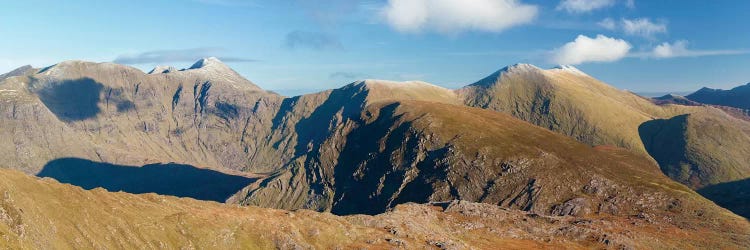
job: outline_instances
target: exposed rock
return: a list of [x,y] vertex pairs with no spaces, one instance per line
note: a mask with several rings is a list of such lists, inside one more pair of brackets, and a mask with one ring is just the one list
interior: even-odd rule
[[590,205],[587,199],[579,197],[566,201],[562,204],[554,206],[551,213],[554,215],[565,216],[565,215],[580,216],[588,214],[591,212]]

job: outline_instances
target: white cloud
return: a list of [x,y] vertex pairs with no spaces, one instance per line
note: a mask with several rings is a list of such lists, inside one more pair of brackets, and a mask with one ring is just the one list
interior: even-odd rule
[[750,53],[750,51],[746,50],[692,50],[688,49],[688,42],[684,40],[680,40],[673,43],[665,42],[655,47],[652,51],[648,56],[656,58],[692,57],[709,56],[725,55],[729,55],[746,54]]
[[626,34],[633,35],[641,36],[647,38],[653,38],[654,35],[660,33],[667,33],[667,28],[666,24],[662,23],[653,23],[650,19],[646,18],[631,19],[633,20],[625,19],[622,20],[622,27]]
[[538,7],[534,5],[523,4],[518,0],[389,0],[387,5],[382,8],[382,13],[388,24],[402,32],[416,32],[424,30],[435,30],[442,33],[453,33],[468,30],[473,30],[493,32],[499,32],[514,26],[525,24],[534,20],[538,13]]
[[615,30],[617,27],[617,25],[615,21],[611,18],[606,18],[596,24],[608,30]]
[[589,62],[610,62],[619,60],[627,56],[632,46],[627,42],[623,40],[607,37],[603,35],[597,35],[594,39],[583,35],[579,35],[575,40],[564,45],[552,51],[552,62],[559,64],[567,64],[574,65]]
[[609,7],[615,4],[615,0],[562,0],[559,4],[556,9],[559,10],[564,10],[570,13],[582,13],[591,12],[591,11],[604,8]]
[[665,58],[674,57],[680,55],[688,54],[689,52],[687,49],[687,41],[678,41],[672,44],[665,42],[657,46],[653,50],[653,56],[659,58]]
[[635,7],[635,1],[633,0],[626,0],[625,4],[626,6],[627,7],[631,9],[634,9]]

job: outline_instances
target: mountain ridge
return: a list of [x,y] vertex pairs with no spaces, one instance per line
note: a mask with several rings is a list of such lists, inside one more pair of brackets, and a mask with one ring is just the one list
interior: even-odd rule
[[[526,168],[525,159],[543,158],[535,154],[514,159],[513,147],[544,145],[543,140],[531,141],[518,136],[511,136],[516,145],[507,145],[502,151],[492,154],[466,146],[476,142],[459,139],[484,133],[483,145],[506,145],[485,140],[492,137],[499,141],[519,131],[548,135],[547,129],[572,137],[583,144],[573,147],[593,155],[587,159],[615,157],[584,147],[615,145],[636,152],[622,157],[633,160],[635,165],[658,172],[659,155],[645,147],[638,129],[644,122],[707,109],[674,105],[654,105],[650,100],[610,86],[570,68],[544,70],[524,63],[508,67],[489,76],[487,84],[476,84],[453,90],[418,81],[402,83],[379,80],[357,81],[333,90],[287,98],[265,91],[214,61],[203,58],[196,69],[150,75],[134,68],[108,63],[63,62],[32,75],[3,81],[0,86],[16,84],[27,101],[0,105],[5,110],[6,136],[14,139],[4,144],[11,165],[33,173],[48,162],[63,157],[74,157],[122,165],[139,166],[161,162],[176,162],[219,170],[261,173],[265,177],[238,192],[228,201],[287,209],[304,208],[341,213],[381,212],[403,202],[462,198],[550,214],[568,205],[579,211],[592,204],[602,203],[601,198],[575,200],[584,204],[568,203],[589,180],[579,179],[566,184],[544,177],[544,172],[528,172],[491,190],[494,182],[476,177],[465,181],[445,180],[459,176],[426,166],[458,166],[462,169],[473,169],[469,158],[482,165],[487,178],[506,178],[498,169]],[[695,188],[742,178],[742,171],[725,176],[706,176],[697,171],[688,174],[689,178],[671,177]],[[371,198],[379,205],[368,208],[348,206],[352,190],[370,190]],[[566,154],[551,146],[541,150],[556,156],[539,163],[546,167],[574,166],[575,160],[553,160]],[[561,197],[545,192],[537,198],[513,198],[539,195],[539,187],[547,182],[569,187],[572,191]],[[431,106],[462,114],[471,130],[449,130],[460,123]],[[416,152],[393,143],[401,137],[414,141]],[[66,102],[71,85],[85,102]],[[353,147],[351,141],[378,141],[379,147]],[[543,138],[561,144],[579,143],[556,135]],[[470,121],[483,116],[496,117],[497,121],[484,120],[487,128]],[[44,142],[59,136],[53,131],[65,131],[70,138]],[[720,110],[711,120],[727,123]],[[31,121],[41,119],[49,120],[50,128]],[[623,175],[608,181],[631,183]],[[358,165],[350,177],[342,169]],[[660,169],[666,173],[680,167],[669,165]],[[744,127],[744,123],[733,121],[728,126]],[[719,143],[700,136],[700,142]],[[504,156],[491,161],[485,158],[493,155]],[[617,189],[629,198],[636,195]],[[39,134],[30,137],[17,131]],[[508,127],[514,130],[498,130],[494,127]],[[38,154],[32,157],[19,149]],[[523,126],[511,120],[523,119]],[[722,168],[720,164],[706,169]],[[393,169],[377,168],[391,165]]]
[[747,101],[750,96],[750,83],[741,85],[728,90],[708,88],[704,87],[686,96],[686,98],[699,102],[709,104],[726,106],[743,109],[744,110],[750,110],[750,102]]

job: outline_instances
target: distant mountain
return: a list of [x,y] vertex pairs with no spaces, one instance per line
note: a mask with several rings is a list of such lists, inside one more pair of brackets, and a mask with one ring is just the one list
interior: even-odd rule
[[672,94],[667,94],[662,96],[652,98],[653,102],[658,105],[674,104],[678,105],[693,106],[700,106],[703,104],[701,103],[690,100],[683,96]]
[[750,82],[748,84],[736,87],[729,90],[713,89],[704,87],[697,91],[686,96],[688,99],[702,103],[708,104],[719,105],[738,108],[747,110],[750,109]]
[[639,91],[635,93],[641,96],[652,98],[655,98],[667,95],[685,96],[693,92],[691,91]]
[[27,65],[20,67],[9,72],[2,74],[0,74],[0,81],[2,81],[8,78],[17,76],[21,76],[26,75],[31,73],[36,70],[32,67],[33,66]]
[[[135,68],[109,63],[93,63],[77,61],[67,61],[40,70],[32,75],[13,77],[0,82],[0,110],[2,114],[0,135],[7,139],[0,143],[0,155],[7,165],[35,175],[47,162],[63,157],[74,157],[116,164],[137,166],[160,162],[178,162],[199,166],[233,170],[251,169],[270,170],[282,160],[278,155],[268,156],[274,163],[264,162],[262,152],[256,150],[255,141],[249,141],[244,137],[255,136],[262,125],[257,120],[271,121],[273,113],[259,111],[265,109],[277,109],[283,97],[262,90],[216,59],[204,59],[189,69],[161,74],[146,74]],[[258,164],[248,166],[248,161]]]

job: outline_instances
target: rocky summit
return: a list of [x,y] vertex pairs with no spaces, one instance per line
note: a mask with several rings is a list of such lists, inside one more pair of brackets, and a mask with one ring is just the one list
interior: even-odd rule
[[610,86],[569,65],[545,70],[529,64],[510,65],[472,84],[453,90],[419,81],[358,80],[334,89],[289,98],[260,88],[216,58],[204,58],[185,69],[159,65],[148,73],[132,67],[111,63],[68,61],[39,69],[25,67],[0,76],[0,167],[0,246],[7,248],[276,248],[288,249],[331,248],[395,248],[491,249],[501,245],[511,248],[614,248],[623,249],[744,248],[750,245],[750,225],[744,189],[750,176],[750,122],[730,109],[678,96],[649,99]]

